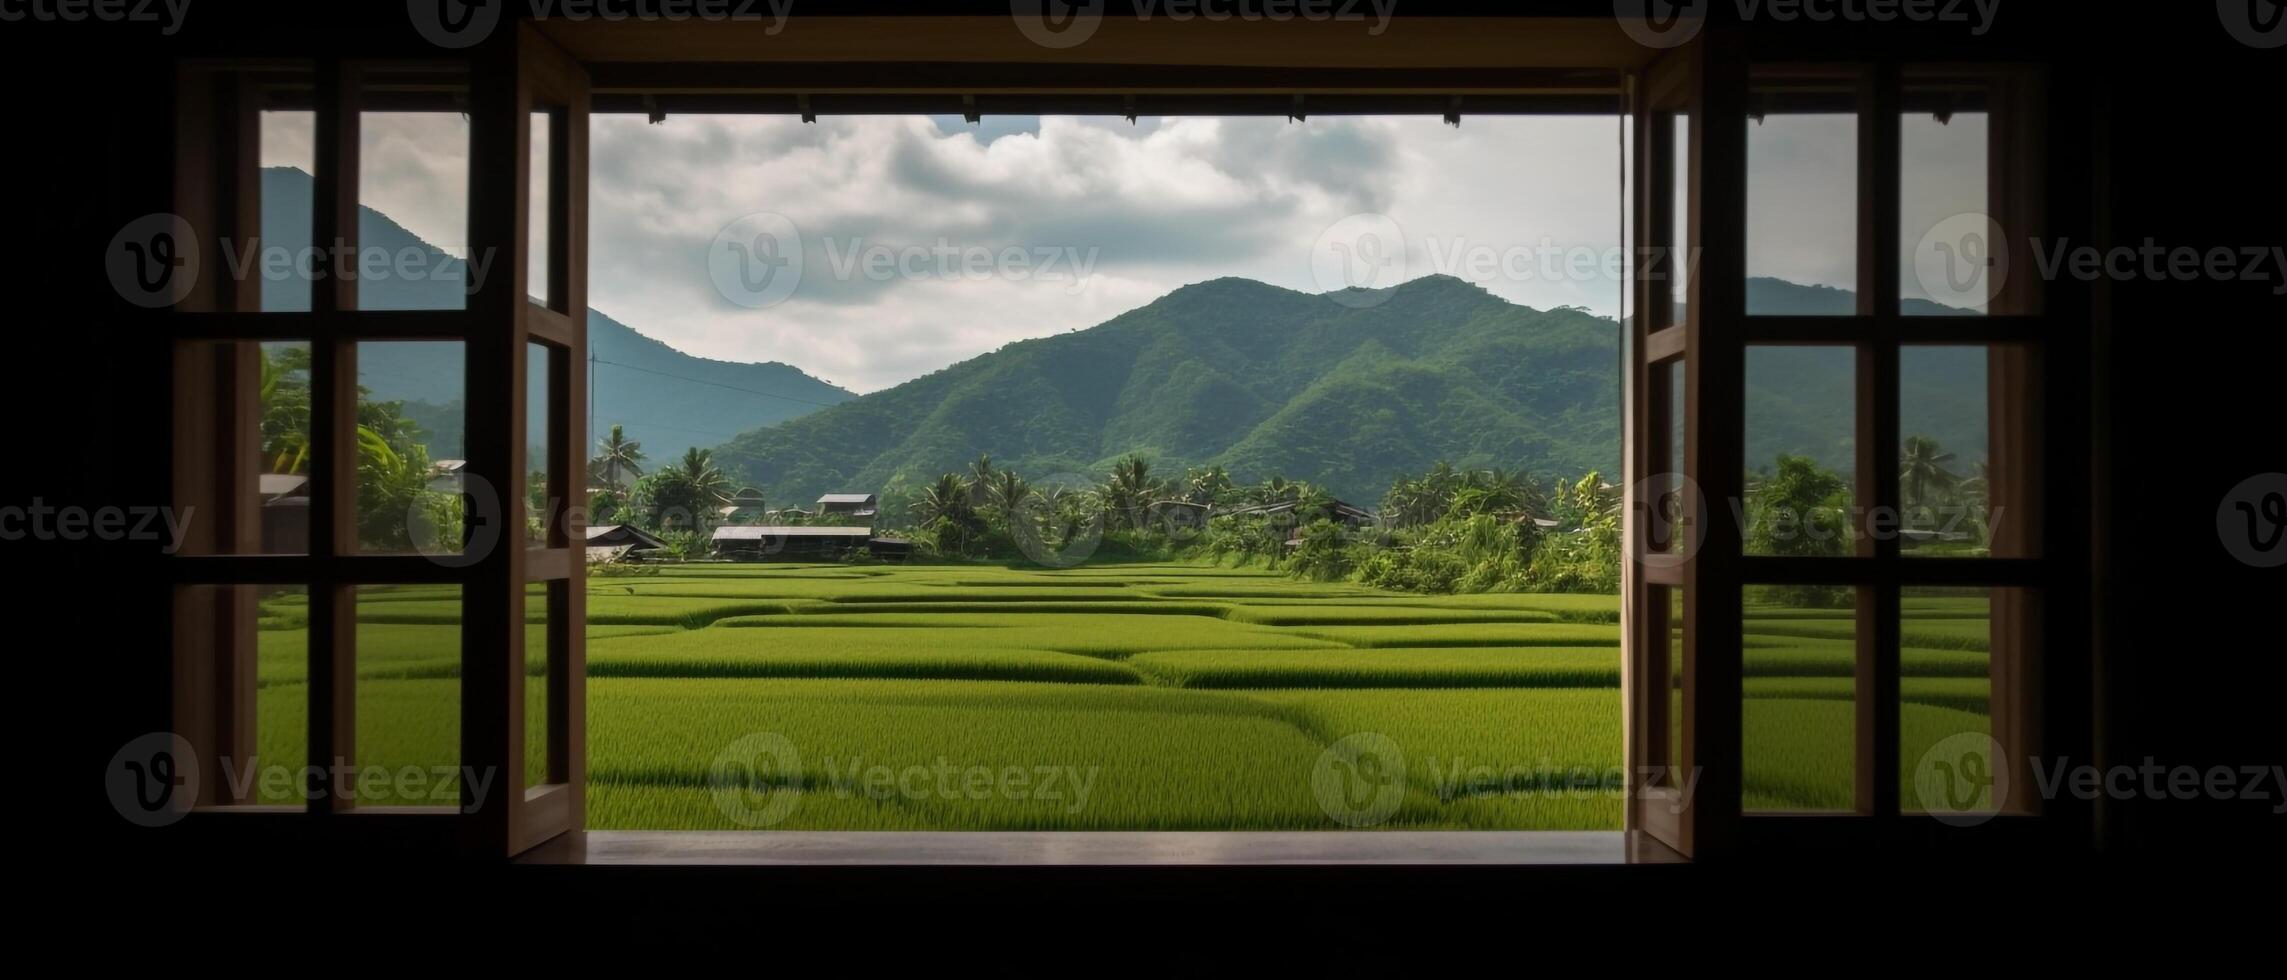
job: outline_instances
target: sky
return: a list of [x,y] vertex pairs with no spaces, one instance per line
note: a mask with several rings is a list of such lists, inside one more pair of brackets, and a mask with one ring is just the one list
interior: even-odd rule
[[[693,355],[739,361],[783,361],[859,393],[879,390],[1013,342],[1093,326],[1191,283],[1238,275],[1310,293],[1451,273],[1528,307],[1578,306],[1608,317],[1620,312],[1621,132],[1613,116],[1466,117],[1454,128],[1435,117],[1185,118],[1041,117],[825,116],[808,125],[793,117],[596,115],[591,122],[590,306]],[[1847,288],[1854,286],[1853,122],[1848,116],[1769,117],[1750,134],[1750,273]],[[367,113],[359,199],[441,248],[466,247],[467,121],[457,114]],[[1982,207],[1983,121],[1957,116],[1950,125],[1908,121],[1905,248],[1941,217]],[[308,114],[265,114],[264,165],[311,167]]]

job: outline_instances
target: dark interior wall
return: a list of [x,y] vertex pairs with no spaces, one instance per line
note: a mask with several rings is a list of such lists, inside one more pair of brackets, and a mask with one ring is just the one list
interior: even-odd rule
[[[2055,493],[2088,492],[2102,533],[2091,535],[2090,574],[2099,586],[2093,634],[2049,654],[2097,662],[2105,762],[2211,767],[2279,764],[2279,612],[2287,571],[2250,569],[2221,548],[2212,518],[2226,491],[2251,473],[2287,470],[2280,395],[2287,307],[2271,282],[2121,281],[2095,288],[2090,339],[2099,360],[2082,390],[2051,393],[2090,412],[2098,438],[2091,472],[2052,474]],[[167,352],[137,312],[112,296],[99,259],[111,235],[130,218],[167,209],[172,90],[166,39],[57,25],[61,30],[7,33],[0,72],[22,108],[6,160],[14,221],[5,239],[10,379],[0,390],[14,433],[3,476],[5,503],[160,505],[167,497]],[[2097,143],[2051,161],[2059,180],[2087,182],[2085,221],[2103,245],[2285,246],[2275,129],[2277,80],[2287,50],[2256,51],[2229,38],[2207,4],[2155,4],[2143,19],[2124,11],[2045,24],[2015,41],[2048,49],[2075,85],[2057,103],[2083,113]],[[40,682],[63,684],[33,707],[54,714],[53,735],[23,768],[93,830],[120,826],[91,781],[112,751],[129,738],[165,725],[168,593],[153,544],[6,541],[10,607],[29,631],[50,623],[71,631],[17,659]],[[2273,801],[2130,801],[2103,811],[2113,841],[2138,853],[2215,848],[2220,831],[2246,832],[2238,840],[2278,847]],[[229,11],[214,10],[202,36],[227,30]],[[272,22],[252,25],[249,42],[281,36]],[[379,23],[402,24],[399,6],[383,4]],[[151,835],[114,835],[141,846]]]
[[[2113,763],[2243,767],[2287,764],[2280,731],[2282,679],[2278,617],[2287,594],[2287,568],[2251,569],[2224,550],[2214,518],[2228,491],[2254,473],[2287,471],[2287,392],[2281,370],[2287,359],[2287,271],[2273,266],[2266,282],[2131,280],[2099,285],[2097,333],[2108,367],[2093,380],[2098,466],[2089,478],[2110,533],[2099,547],[2098,655],[2108,666],[2100,696],[2113,722],[2106,741]],[[2184,4],[2171,16],[2079,53],[2102,84],[2091,109],[2110,154],[2058,164],[2093,171],[2104,203],[2099,230],[2109,245],[2287,248],[2287,194],[2279,182],[2277,94],[2287,48],[2257,52],[2223,33],[2208,4]],[[2284,787],[2273,784],[2267,800],[2141,800],[2114,811],[2123,846],[2170,855],[2209,855],[2247,850],[2281,854]]]

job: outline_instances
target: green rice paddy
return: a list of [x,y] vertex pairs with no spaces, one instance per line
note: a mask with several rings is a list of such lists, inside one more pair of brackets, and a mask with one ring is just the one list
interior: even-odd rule
[[[1331,748],[1362,732],[1387,738],[1404,770],[1374,773],[1404,790],[1373,827],[1408,828],[1600,829],[1621,825],[1622,735],[1617,597],[1569,595],[1420,596],[1300,582],[1271,571],[1178,565],[1109,565],[1072,568],[792,565],[671,565],[655,575],[590,579],[588,587],[588,826],[605,829],[1337,829],[1323,780]],[[1750,808],[1808,810],[1848,806],[1852,789],[1854,625],[1851,610],[1746,609],[1746,792]],[[358,762],[395,768],[452,767],[458,762],[459,636],[457,595],[448,587],[365,587],[356,602]],[[1930,743],[1957,732],[1986,730],[1985,596],[1964,593],[1905,599],[1902,707],[1907,770]],[[307,600],[289,592],[262,599],[257,738],[262,761],[297,764],[305,754]],[[726,800],[717,761],[758,733],[787,750]],[[544,732],[544,597],[528,609],[528,733]],[[362,804],[448,804],[457,790],[380,784]],[[529,770],[543,771],[543,739],[531,736]]]

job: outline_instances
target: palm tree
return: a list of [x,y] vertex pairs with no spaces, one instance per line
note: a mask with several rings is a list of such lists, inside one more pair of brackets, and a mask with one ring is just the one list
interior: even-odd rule
[[986,493],[988,502],[999,509],[1004,516],[1012,517],[1025,499],[1033,493],[1031,486],[1020,476],[1012,471],[1003,469],[994,473]]
[[692,490],[700,500],[710,506],[721,506],[731,499],[733,488],[727,477],[712,463],[711,450],[689,447],[682,461],[682,471]]
[[1297,485],[1280,476],[1274,475],[1258,486],[1249,488],[1247,495],[1254,504],[1265,505],[1274,504],[1293,499],[1297,490]]
[[968,487],[957,474],[947,473],[942,475],[933,483],[923,489],[914,502],[916,521],[925,525],[942,520],[960,523],[969,512]]
[[646,458],[640,447],[640,442],[626,439],[621,425],[614,423],[608,437],[599,443],[599,454],[591,462],[591,467],[613,490],[624,490],[626,486],[624,475],[642,476],[643,472],[642,461]]
[[1160,483],[1150,476],[1149,462],[1140,456],[1131,454],[1116,462],[1110,475],[1100,491],[1107,509],[1116,526],[1137,526],[1140,522],[1143,508],[1159,490]]
[[1218,504],[1231,493],[1231,474],[1224,472],[1221,466],[1211,466],[1204,469],[1195,469],[1185,474],[1183,498],[1195,504]]
[[1944,468],[1944,464],[1955,460],[1955,454],[1945,451],[1935,439],[1927,436],[1908,436],[1902,443],[1900,476],[1905,486],[1908,508],[1928,505],[1930,489],[1947,489],[1957,484],[1961,478]]

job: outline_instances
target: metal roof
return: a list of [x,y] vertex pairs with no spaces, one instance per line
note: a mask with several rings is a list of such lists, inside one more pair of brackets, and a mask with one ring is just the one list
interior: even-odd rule
[[843,538],[864,538],[872,536],[874,532],[869,528],[853,527],[766,526],[761,525],[735,525],[716,528],[713,534],[713,540],[762,540],[770,538],[833,537]]

